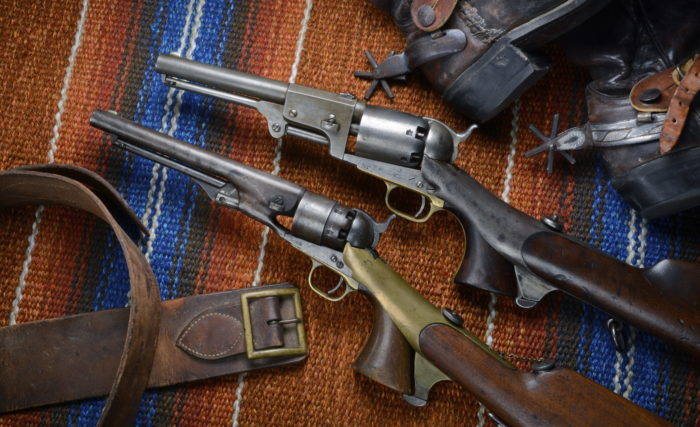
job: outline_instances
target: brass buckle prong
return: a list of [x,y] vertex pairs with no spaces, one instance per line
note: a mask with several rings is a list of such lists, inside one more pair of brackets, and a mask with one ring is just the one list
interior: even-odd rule
[[[275,288],[256,291],[246,292],[241,294],[241,308],[247,357],[250,359],[255,359],[269,357],[279,357],[299,355],[303,355],[307,353],[307,346],[303,321],[300,295],[298,289],[294,288]],[[291,296],[293,299],[295,314],[295,318],[277,321],[278,324],[296,324],[297,339],[299,343],[299,347],[289,347],[275,348],[263,350],[256,350],[254,346],[253,337],[250,304],[250,300],[272,296]]]

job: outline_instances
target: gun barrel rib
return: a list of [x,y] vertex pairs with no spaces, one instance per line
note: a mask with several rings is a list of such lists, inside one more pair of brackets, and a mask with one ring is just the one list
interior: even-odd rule
[[173,55],[160,55],[157,60],[155,69],[159,73],[172,77],[206,85],[218,89],[254,97],[267,101],[284,105],[289,84],[275,80],[210,65],[186,59]]

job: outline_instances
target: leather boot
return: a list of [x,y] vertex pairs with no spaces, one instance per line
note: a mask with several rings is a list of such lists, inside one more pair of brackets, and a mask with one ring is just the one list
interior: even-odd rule
[[[568,130],[559,135],[546,137],[544,145],[526,154],[530,156],[543,151],[550,151],[548,171],[552,169],[552,153],[585,148],[602,149],[603,158],[614,188],[645,217],[650,219],[678,212],[700,204],[700,98],[693,100],[694,94],[700,87],[700,80],[695,73],[700,70],[700,61],[695,62],[694,53],[700,51],[700,3],[696,0],[616,0],[575,30],[562,37],[562,43],[573,62],[589,69],[593,81],[585,88],[589,122],[578,128]],[[659,138],[663,134],[664,143],[660,145]]]
[[406,37],[407,45],[403,54],[391,56],[377,66],[369,53],[374,70],[370,73],[356,72],[357,76],[375,79],[367,98],[380,81],[389,93],[385,79],[405,76],[411,69],[420,68],[429,81],[443,96],[443,100],[471,119],[481,123],[490,119],[537,81],[548,70],[548,61],[536,53],[537,48],[572,28],[603,7],[608,0],[371,0],[377,7],[390,14],[396,24]]

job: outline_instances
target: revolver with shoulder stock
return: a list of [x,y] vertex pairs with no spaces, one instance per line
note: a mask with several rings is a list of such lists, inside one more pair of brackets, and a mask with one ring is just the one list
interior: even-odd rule
[[[348,94],[339,94],[208,65],[171,55],[160,55],[155,68],[169,86],[214,97],[256,109],[267,119],[269,133],[275,138],[290,135],[328,146],[331,156],[355,165],[359,169],[384,181],[387,187],[386,204],[395,214],[412,221],[424,222],[437,210],[446,209],[456,216],[465,231],[467,242],[464,258],[454,282],[513,297],[518,305],[525,308],[533,307],[548,293],[560,290],[603,310],[612,316],[648,332],[696,356],[700,356],[700,270],[696,265],[678,260],[664,260],[652,267],[644,269],[632,267],[562,233],[556,222],[539,221],[515,209],[492,194],[469,175],[454,165],[459,143],[469,136],[474,126],[462,133],[457,133],[438,120],[369,105]],[[418,218],[392,206],[388,195],[399,186],[417,193],[430,205],[427,214]],[[355,136],[354,152],[348,151],[348,139]]]
[[[573,371],[544,364],[532,372],[520,371],[463,328],[452,312],[446,315],[419,294],[382,260],[374,249],[388,223],[378,223],[362,210],[347,207],[288,181],[143,127],[110,112],[95,111],[91,119],[92,125],[113,135],[113,143],[119,147],[188,175],[218,204],[237,210],[270,228],[281,238],[312,259],[313,263],[308,282],[315,291],[329,300],[338,300],[354,290],[367,295],[374,305],[375,323],[361,353],[353,364],[354,369],[380,383],[404,393],[407,401],[419,405],[425,405],[429,390],[436,382],[452,379],[474,394],[498,419],[511,426],[562,425],[667,425],[664,420]],[[313,271],[322,265],[338,274],[345,283],[345,288],[337,293],[323,291],[313,284]],[[278,220],[282,216],[293,218],[288,229]],[[590,399],[582,406],[582,399]]]

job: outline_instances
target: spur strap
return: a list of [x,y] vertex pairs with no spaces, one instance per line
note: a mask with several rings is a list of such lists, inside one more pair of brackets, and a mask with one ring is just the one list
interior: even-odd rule
[[634,86],[630,93],[630,104],[638,111],[644,113],[667,113],[659,136],[661,154],[667,153],[675,147],[686,123],[690,110],[691,105],[697,93],[700,89],[700,56],[696,56],[679,67],[671,68],[643,79]]
[[663,154],[668,152],[674,148],[684,128],[690,109],[692,103],[697,93],[700,89],[700,57],[697,57],[690,68],[680,82],[670,102],[668,112],[660,136],[660,152]]

